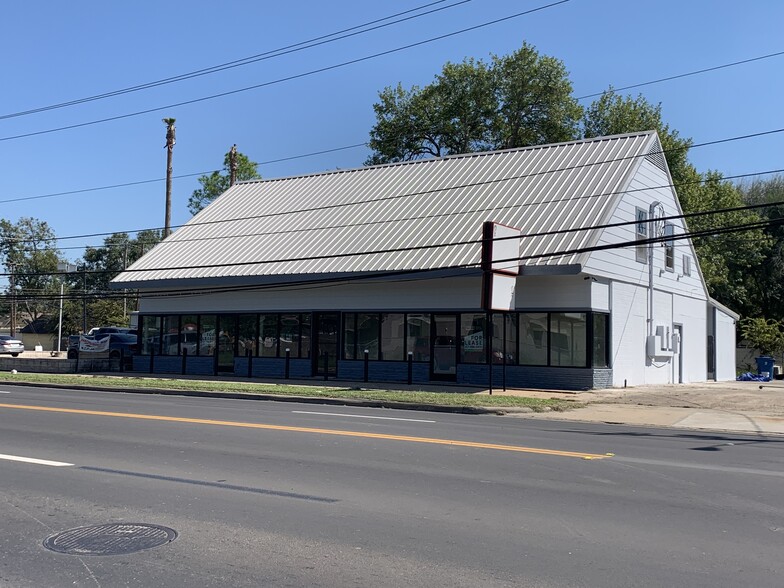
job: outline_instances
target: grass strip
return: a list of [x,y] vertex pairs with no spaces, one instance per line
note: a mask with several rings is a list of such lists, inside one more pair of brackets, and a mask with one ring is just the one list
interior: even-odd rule
[[568,400],[515,396],[476,394],[457,392],[436,392],[407,390],[350,388],[324,385],[297,385],[283,384],[145,377],[25,373],[0,372],[0,382],[47,384],[71,386],[90,386],[108,388],[162,389],[166,390],[292,396],[408,403],[460,407],[527,408],[538,412],[550,410],[561,411],[576,407],[576,403]]

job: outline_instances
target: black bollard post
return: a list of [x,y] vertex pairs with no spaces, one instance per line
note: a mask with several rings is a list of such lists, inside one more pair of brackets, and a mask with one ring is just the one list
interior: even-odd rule
[[324,351],[324,362],[323,366],[324,372],[324,381],[328,380],[328,372],[329,360],[329,356],[328,352]]
[[410,386],[413,382],[413,352],[409,351],[407,358],[407,382]]
[[155,355],[154,348],[150,348],[150,357],[149,372],[150,374],[154,373],[154,357]]
[[181,374],[184,375],[187,373],[187,360],[188,352],[187,348],[183,347],[182,351],[181,370]]
[[247,376],[248,378],[252,378],[253,374],[252,352],[250,349],[246,350],[246,356],[248,363],[248,370]]
[[286,348],[285,353],[284,375],[284,379],[289,379],[290,375],[290,348]]
[[124,371],[125,356],[124,349],[120,348],[120,358],[119,371],[122,372]]
[[369,380],[369,350],[365,348],[364,353],[364,382],[368,382]]

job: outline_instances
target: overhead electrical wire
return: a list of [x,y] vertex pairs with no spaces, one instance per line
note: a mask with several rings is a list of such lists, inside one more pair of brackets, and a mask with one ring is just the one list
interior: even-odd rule
[[110,117],[43,130],[3,137],[0,137],[0,142],[47,134],[140,116],[146,114],[207,101],[306,77],[356,64],[424,45],[517,18],[566,3],[572,0],[558,0],[558,1],[504,17],[413,43],[316,69],[241,88],[157,107]]
[[[675,152],[759,137],[784,132],[784,127],[702,142],[681,148],[663,149],[645,154],[637,154],[540,171],[491,180],[467,183],[421,191],[403,193],[390,196],[308,208],[304,208],[235,218],[189,223],[189,227],[219,224],[263,218],[275,217],[341,208],[437,193],[455,189],[470,188],[491,184],[540,176],[560,172],[570,171],[640,158],[650,155],[666,155]],[[163,227],[150,228],[86,234],[37,240],[35,242],[59,241],[89,238],[112,235],[118,233],[136,233],[148,230],[159,230]],[[773,170],[764,172],[728,176],[727,179],[739,178],[778,172],[783,170]],[[531,205],[557,202],[561,200],[535,202]],[[8,243],[24,243],[32,240],[15,240]],[[464,156],[480,156],[481,152]],[[176,225],[171,228],[180,228],[186,225]],[[671,185],[667,187],[677,187],[677,185]],[[536,149],[537,145],[530,148]]]
[[[378,25],[378,23],[422,10],[429,7],[446,2],[448,0],[437,0],[418,7],[310,39],[228,62],[157,80],[103,93],[32,109],[0,115],[0,120],[20,117],[63,108],[148,89],[214,73],[243,66],[318,46],[376,30],[455,7],[473,1],[471,0],[460,0],[450,5],[438,8],[389,23]],[[360,31],[356,31],[372,25],[377,25]]]

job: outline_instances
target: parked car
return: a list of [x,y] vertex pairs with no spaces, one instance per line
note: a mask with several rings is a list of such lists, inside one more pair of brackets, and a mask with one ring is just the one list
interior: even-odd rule
[[6,335],[0,335],[0,354],[9,354],[13,357],[17,357],[19,354],[24,352],[24,345],[22,341],[13,337]]
[[108,327],[95,327],[89,330],[87,334],[88,337],[94,337],[99,340],[110,334],[131,334],[135,335],[137,334],[135,330],[127,327],[119,327],[112,326]]
[[[89,353],[89,357],[108,357],[112,359],[123,357],[129,361],[138,351],[137,334],[125,333],[100,333],[96,336],[85,336],[89,339],[99,341],[109,337],[109,351]],[[75,359],[79,357],[79,347],[80,335],[69,336],[69,341],[67,355],[68,359]]]

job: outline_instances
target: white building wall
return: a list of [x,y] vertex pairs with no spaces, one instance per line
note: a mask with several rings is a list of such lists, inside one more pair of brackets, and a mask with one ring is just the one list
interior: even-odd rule
[[587,309],[591,307],[592,288],[591,281],[580,275],[570,275],[566,276],[518,276],[516,290],[516,309],[541,309],[546,310],[569,309]]
[[683,379],[683,383],[707,381],[707,305],[698,300],[681,296],[675,296],[673,303],[673,322],[682,325],[682,339],[681,344]]
[[611,335],[612,339],[611,358],[613,373],[613,386],[620,387],[627,385],[640,385],[645,383],[645,367],[646,360],[645,339],[647,328],[647,295],[646,290],[638,286],[621,282],[613,282],[610,288],[611,310]]
[[716,347],[716,381],[723,381],[734,380],[736,377],[735,367],[736,363],[736,324],[734,319],[726,314],[718,308],[714,310],[716,319],[716,331],[715,335]]

